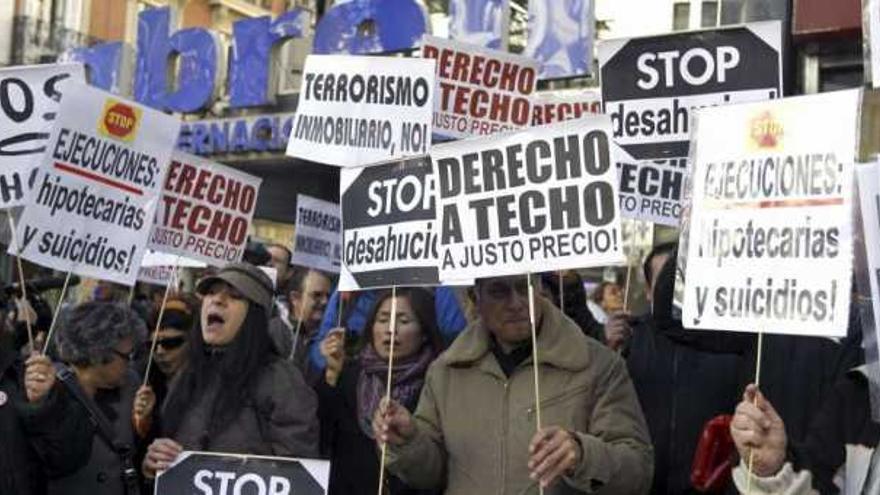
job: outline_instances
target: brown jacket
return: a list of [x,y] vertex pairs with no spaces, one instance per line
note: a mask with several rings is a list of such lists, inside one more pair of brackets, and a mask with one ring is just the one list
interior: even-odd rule
[[[447,495],[500,494],[538,494],[537,484],[529,479],[528,446],[535,432],[533,360],[529,357],[507,379],[490,350],[490,339],[486,329],[478,321],[469,327],[429,369],[415,417],[416,435],[403,446],[389,448],[388,469],[411,486],[423,488],[445,486]],[[542,418],[543,426],[559,426],[576,433],[584,450],[582,461],[571,477],[545,490],[545,494],[594,493],[623,495],[648,493],[652,477],[653,454],[645,421],[623,361],[611,351],[584,335],[576,325],[551,304],[542,300],[543,314],[538,342]]]

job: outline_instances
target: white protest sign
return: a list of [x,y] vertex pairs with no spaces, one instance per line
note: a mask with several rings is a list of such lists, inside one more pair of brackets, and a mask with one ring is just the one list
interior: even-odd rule
[[297,200],[296,228],[292,248],[291,264],[307,267],[327,272],[340,273],[342,252],[342,226],[340,205],[334,203],[299,194]]
[[341,179],[341,201],[343,224],[343,263],[339,281],[339,291],[406,285],[435,285],[439,283],[437,265],[438,229],[434,204],[434,177],[430,157],[425,156],[369,166],[342,170]]
[[518,274],[623,263],[613,150],[609,117],[600,115],[487,138],[479,138],[435,146],[431,154],[437,177],[437,224],[440,231],[440,279],[444,281]]
[[423,42],[422,57],[436,61],[437,90],[434,101],[433,133],[443,137],[461,138],[488,135],[530,126],[530,97],[536,86],[539,62],[530,58],[459,42],[425,35]]
[[[66,90],[76,97],[63,99],[56,124],[51,135],[26,206],[19,221],[16,233],[23,257],[33,262],[58,270],[128,285],[134,284],[145,250],[151,224],[180,123],[178,119],[83,84],[73,83]],[[10,246],[10,254],[16,254],[14,246]]]
[[161,199],[149,239],[148,247],[158,251],[190,257],[215,266],[221,266],[242,260],[249,228],[255,210],[261,179],[220,164],[175,150],[164,182]]
[[690,230],[686,248],[688,264],[684,292],[683,325],[688,328],[843,337],[847,331],[852,270],[852,176],[855,158],[860,91],[853,90],[701,110],[697,113]]
[[679,226],[684,176],[688,168],[691,113],[697,108],[778,98],[781,94],[781,60],[782,28],[780,22],[772,21],[706,31],[685,32],[638,38],[603,41],[598,47],[604,109],[612,118],[615,142],[623,148],[619,163],[620,205],[623,216],[673,226]]
[[142,258],[141,267],[169,266],[176,266],[190,268],[205,268],[207,264],[201,261],[183,256],[160,252],[148,249]]
[[566,120],[577,119],[593,114],[602,113],[601,92],[597,89],[585,89],[581,90],[549,91],[542,91],[534,93],[531,98],[532,110],[532,125],[543,125]]
[[25,205],[30,174],[39,164],[57,114],[59,102],[71,82],[85,83],[85,71],[81,64],[50,64],[49,65],[19,66],[0,69],[0,208]]
[[173,266],[141,266],[138,271],[137,281],[154,285],[167,286],[171,281],[177,268]]
[[865,39],[863,45],[867,48],[865,69],[866,78],[870,79],[873,88],[880,88],[880,0],[862,0],[863,18],[863,36]]
[[432,61],[410,58],[333,55],[309,55],[306,59],[298,106],[287,149],[287,155],[335,166],[356,166],[425,153],[429,150],[434,87],[434,65]]

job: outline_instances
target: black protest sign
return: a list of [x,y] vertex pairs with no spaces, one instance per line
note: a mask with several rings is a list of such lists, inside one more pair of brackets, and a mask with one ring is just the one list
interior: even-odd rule
[[155,495],[258,495],[325,495],[329,473],[329,462],[325,461],[196,452],[184,452],[170,468],[158,476],[155,483]]
[[432,163],[428,156],[384,163],[366,167],[343,169],[341,175],[341,200],[343,231],[343,265],[340,274],[340,290],[352,290],[407,285],[438,285],[437,264],[438,229],[435,225],[434,178]]
[[65,86],[71,82],[85,83],[84,68],[78,64],[50,64],[0,69],[0,208],[24,205],[30,174],[39,164],[53,125]]
[[437,176],[437,221],[440,231],[440,280],[446,281],[603,265],[622,262],[616,182],[609,117],[601,115],[531,129],[496,137],[469,140],[436,146],[431,153]]
[[602,95],[605,112],[611,116],[615,141],[626,152],[618,164],[620,180],[620,203],[623,216],[670,225],[678,225],[681,211],[680,201],[689,157],[692,111],[697,108],[778,98],[781,94],[781,24],[774,21],[709,31],[699,31],[603,42],[599,48]]

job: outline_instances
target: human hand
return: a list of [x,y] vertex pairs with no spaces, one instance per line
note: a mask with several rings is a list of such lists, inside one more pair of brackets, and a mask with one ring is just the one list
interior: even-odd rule
[[26,361],[25,378],[25,387],[28,401],[32,403],[37,402],[45,398],[55,383],[55,370],[49,357],[42,354],[33,353]]
[[380,444],[387,443],[394,445],[403,445],[415,435],[415,425],[411,415],[407,409],[396,401],[385,398],[381,402],[379,407],[374,415],[373,424],[374,437]]
[[626,341],[632,333],[632,329],[629,323],[629,312],[619,311],[609,315],[604,327],[606,345],[613,350],[618,351],[623,347]]
[[731,422],[730,431],[741,458],[749,463],[750,455],[754,456],[752,460],[752,470],[757,476],[766,477],[775,475],[782,467],[785,461],[787,441],[784,423],[771,404],[761,393],[754,384],[749,384],[743,395],[743,399],[737,407],[734,417]]
[[580,464],[583,453],[581,445],[572,433],[557,426],[544,427],[534,435],[529,446],[529,452],[530,458],[528,464],[531,479],[539,482],[541,487],[545,488],[553,484],[561,477],[572,473],[576,467]]
[[335,386],[344,366],[345,354],[345,345],[346,333],[345,328],[338,327],[331,330],[323,340],[320,345],[320,352],[326,361],[325,380],[330,386]]
[[151,443],[144,459],[142,467],[143,474],[148,478],[154,478],[157,472],[165,471],[183,450],[182,446],[173,440],[168,438],[158,438]]

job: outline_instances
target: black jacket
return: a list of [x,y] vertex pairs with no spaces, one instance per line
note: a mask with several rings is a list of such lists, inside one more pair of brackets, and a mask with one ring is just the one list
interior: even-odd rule
[[16,408],[17,405],[27,400],[23,386],[23,366],[13,345],[11,334],[0,334],[0,397],[0,494],[36,495],[45,493],[44,479],[34,452],[30,446]]
[[[379,459],[375,440],[364,434],[358,423],[357,414],[357,383],[360,372],[360,367],[357,361],[353,359],[346,363],[335,387],[330,387],[323,378],[316,384],[319,400],[319,415],[321,419],[322,444],[323,454],[331,459],[329,495],[354,495],[377,492],[378,484]],[[386,473],[390,495],[426,495],[440,492],[412,489]],[[412,412],[417,404],[403,404]]]

